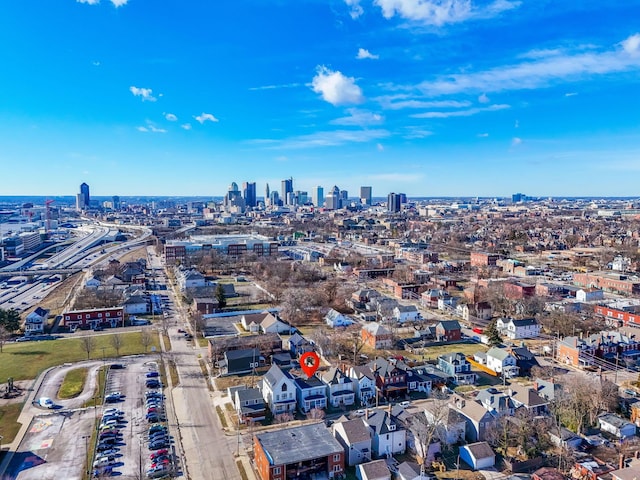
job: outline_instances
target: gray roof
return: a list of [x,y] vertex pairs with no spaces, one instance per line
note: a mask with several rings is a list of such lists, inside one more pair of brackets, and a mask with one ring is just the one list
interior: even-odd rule
[[371,439],[370,430],[364,423],[361,417],[356,419],[343,422],[340,424],[343,426],[346,437],[345,440],[348,444],[353,444],[369,440]]
[[369,410],[369,415],[361,418],[369,427],[373,428],[375,433],[379,435],[388,433],[393,431],[389,429],[389,425],[396,425],[396,430],[401,430],[401,429],[391,414],[390,416],[387,411],[382,409]]
[[397,473],[399,480],[412,480],[420,474],[420,467],[417,463],[409,462],[405,461],[398,466]]
[[366,478],[373,480],[386,479],[390,479],[390,472],[385,461],[381,459],[359,465],[359,468],[366,474]]
[[459,322],[456,320],[443,320],[438,323],[438,325],[442,327],[444,331],[460,330],[461,328]]
[[493,347],[486,352],[487,355],[502,361],[512,354],[507,350],[496,347]]
[[236,392],[239,402],[254,400],[258,400],[262,401],[263,399],[261,392],[258,388],[249,388],[247,389],[243,389]]
[[287,372],[283,371],[279,366],[274,364],[264,376],[263,379],[266,382],[271,386],[276,385],[281,379],[285,379],[292,380],[291,375]]
[[322,458],[332,454],[343,453],[343,448],[322,423],[317,423],[296,427],[288,428],[257,434],[256,438],[261,444],[270,465],[285,465],[298,462],[302,462],[317,458]]
[[227,351],[223,354],[227,360],[236,360],[242,358],[252,358],[259,359],[261,355],[259,350],[256,348],[251,349],[243,349]]
[[475,459],[480,459],[484,458],[495,457],[495,453],[491,448],[486,442],[476,442],[478,443],[469,444],[461,448],[468,449]]

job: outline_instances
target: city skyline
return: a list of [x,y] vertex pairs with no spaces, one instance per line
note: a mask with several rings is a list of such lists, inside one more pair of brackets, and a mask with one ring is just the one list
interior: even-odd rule
[[538,196],[633,196],[640,164],[637,81],[640,70],[640,28],[631,12],[637,11],[638,1],[624,0],[611,5],[588,1],[577,5],[509,0],[349,0],[282,2],[247,0],[243,3],[194,1],[187,5],[171,0],[158,4],[143,0],[64,0],[60,2],[28,1],[2,6],[0,40],[13,48],[2,51],[4,69],[0,84],[0,158],[7,173],[0,182],[3,195],[75,195],[79,184],[86,182],[97,195],[223,196],[230,182],[257,182],[257,192],[281,192],[282,179],[294,178],[294,189],[312,193],[318,185],[328,193],[335,184],[356,198],[361,186],[371,186],[376,198],[403,191],[409,197],[460,196],[508,196],[519,191]]

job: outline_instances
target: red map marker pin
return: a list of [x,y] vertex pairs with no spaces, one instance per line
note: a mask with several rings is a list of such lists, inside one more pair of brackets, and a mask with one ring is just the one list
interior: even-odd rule
[[311,351],[303,354],[300,358],[300,365],[302,369],[309,379],[316,372],[319,367],[320,363],[320,358],[315,352]]

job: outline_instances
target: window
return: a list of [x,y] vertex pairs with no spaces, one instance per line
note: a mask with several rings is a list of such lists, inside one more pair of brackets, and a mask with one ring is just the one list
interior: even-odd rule
[[281,467],[274,467],[273,470],[273,474],[276,475],[280,474],[281,472]]
[[98,313],[98,318],[102,318],[102,313]]
[[336,462],[340,461],[341,455],[339,454],[334,454],[333,457],[333,461]]
[[105,316],[108,317],[110,317],[110,312],[106,312]]
[[90,319],[90,314],[86,314],[85,317],[86,319]]
[[334,465],[333,467],[333,471],[335,472],[339,472],[343,470],[342,469],[340,465]]
[[282,393],[283,392],[287,391],[287,384],[285,383],[283,383],[281,389]]

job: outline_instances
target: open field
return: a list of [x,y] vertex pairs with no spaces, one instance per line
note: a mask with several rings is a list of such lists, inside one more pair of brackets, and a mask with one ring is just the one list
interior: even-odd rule
[[0,408],[0,434],[2,437],[2,443],[11,443],[21,428],[21,424],[17,422],[17,420],[22,410],[23,403],[16,403],[5,405]]
[[[0,356],[0,379],[12,377],[16,380],[33,379],[43,370],[50,367],[66,363],[70,363],[87,360],[87,354],[79,337],[73,337],[64,339],[46,341],[6,344]],[[111,344],[112,334],[93,335],[95,345],[90,354],[90,359],[112,358],[117,357],[115,348]],[[123,338],[123,344],[120,348],[120,356],[146,353],[144,347],[141,343],[141,331],[125,333],[119,333]],[[153,341],[147,349],[148,353],[153,345],[159,350],[159,340],[157,335],[153,335]]]
[[69,277],[60,283],[54,284],[47,288],[55,289],[41,300],[37,306],[50,310],[50,318],[53,318],[63,312],[65,306],[64,303],[67,297],[84,273],[80,272]]
[[132,262],[142,258],[146,260],[147,258],[147,253],[146,246],[143,246],[136,249],[130,251],[117,258],[120,263]]
[[88,368],[77,368],[69,371],[66,375],[58,392],[58,397],[62,399],[69,399],[78,396],[83,390],[88,373]]

